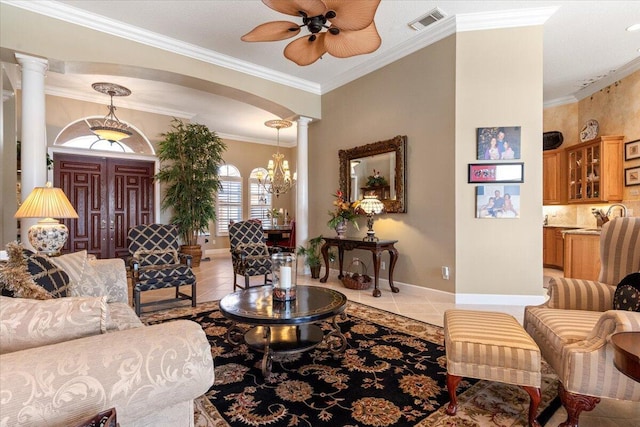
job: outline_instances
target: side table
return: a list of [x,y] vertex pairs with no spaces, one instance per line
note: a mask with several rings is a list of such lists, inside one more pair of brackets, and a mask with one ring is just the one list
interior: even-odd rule
[[634,380],[640,383],[640,332],[636,331],[622,332],[616,333],[611,336],[611,342],[614,349],[614,364],[617,369]]
[[369,250],[372,254],[374,274],[374,284],[373,297],[381,297],[381,292],[379,289],[379,279],[380,261],[382,253],[388,251],[390,256],[389,269],[389,284],[393,293],[398,293],[400,289],[393,285],[393,272],[398,256],[398,252],[394,245],[399,241],[395,240],[387,240],[365,241],[360,238],[336,238],[323,237],[324,243],[321,249],[324,261],[325,269],[325,276],[319,280],[322,283],[326,283],[329,275],[329,258],[328,253],[330,247],[334,246],[338,248],[339,270],[339,279],[344,278],[343,269],[344,251],[350,251],[356,249]]

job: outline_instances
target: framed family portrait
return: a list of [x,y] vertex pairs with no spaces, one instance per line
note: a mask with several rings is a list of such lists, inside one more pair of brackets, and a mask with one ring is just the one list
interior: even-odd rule
[[623,171],[625,171],[625,186],[631,186],[640,185],[640,166],[638,167],[627,168]]
[[625,161],[629,161],[631,160],[640,158],[640,140],[634,140],[636,141],[632,141],[625,143],[625,157],[624,155]]
[[476,218],[498,219],[501,218],[519,218],[520,206],[520,185],[515,185],[488,184],[476,186]]
[[512,160],[521,158],[521,126],[515,126],[513,127],[486,127],[477,129],[477,160]]
[[520,183],[524,182],[523,168],[525,164],[521,163],[483,163],[479,164],[469,164],[468,179],[468,183],[481,183],[485,182],[504,183]]

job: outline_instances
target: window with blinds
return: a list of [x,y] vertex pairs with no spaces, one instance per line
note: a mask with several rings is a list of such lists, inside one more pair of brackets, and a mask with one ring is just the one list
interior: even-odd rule
[[229,223],[243,220],[242,209],[242,178],[238,169],[232,165],[222,165],[219,170],[219,175],[222,187],[217,196],[217,202],[216,209],[217,213],[216,228],[216,236],[227,236]]
[[267,176],[267,170],[263,168],[256,168],[251,172],[249,180],[250,196],[250,211],[249,218],[254,219],[259,219],[264,222],[269,220],[268,216],[268,212],[271,208],[272,204],[272,195],[265,190],[263,186],[259,184],[257,177],[259,172],[262,172],[262,176]]

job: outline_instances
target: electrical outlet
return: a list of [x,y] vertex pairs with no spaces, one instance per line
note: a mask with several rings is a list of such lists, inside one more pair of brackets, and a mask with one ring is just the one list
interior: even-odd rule
[[382,270],[386,270],[386,264],[383,260],[381,263],[381,268]]
[[442,278],[445,280],[449,280],[449,267],[447,266],[442,266]]

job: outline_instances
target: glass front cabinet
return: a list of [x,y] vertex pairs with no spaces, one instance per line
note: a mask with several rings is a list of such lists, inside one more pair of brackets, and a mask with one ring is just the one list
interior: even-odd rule
[[623,197],[623,179],[622,160],[623,136],[602,136],[567,148],[568,174],[568,203],[588,203],[621,201]]

